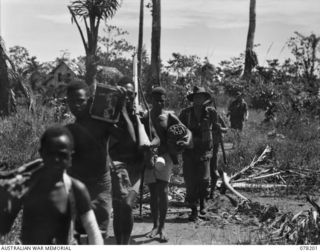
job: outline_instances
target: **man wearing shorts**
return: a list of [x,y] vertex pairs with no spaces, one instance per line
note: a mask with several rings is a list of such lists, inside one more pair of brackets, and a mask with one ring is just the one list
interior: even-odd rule
[[[162,87],[157,87],[152,90],[152,109],[150,113],[151,120],[154,131],[151,147],[157,146],[156,155],[164,159],[164,164],[162,165],[150,167],[145,170],[144,179],[149,188],[151,197],[150,201],[150,205],[153,222],[153,228],[147,235],[147,237],[152,238],[159,234],[160,238],[160,242],[167,242],[168,238],[165,232],[165,221],[168,205],[168,185],[174,160],[177,165],[177,160],[176,156],[170,154],[168,150],[168,141],[167,137],[168,121],[169,115],[173,116],[175,120],[181,122],[173,114],[164,110],[166,99],[166,92]],[[147,116],[144,120],[145,127],[148,131],[150,125],[148,125],[149,119]]]

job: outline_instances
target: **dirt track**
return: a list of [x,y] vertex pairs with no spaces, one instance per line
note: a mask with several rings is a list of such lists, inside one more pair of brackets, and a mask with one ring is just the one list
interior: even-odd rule
[[[189,222],[188,219],[189,210],[184,207],[170,207],[168,213],[166,224],[167,233],[170,238],[169,242],[163,244],[180,245],[178,244],[191,245],[218,244],[222,245],[231,244],[265,244],[269,242],[265,239],[265,235],[261,230],[262,225],[257,218],[251,215],[239,215],[235,218],[230,218],[230,215],[235,208],[225,196],[218,196],[216,201],[210,203],[207,217],[200,219],[196,222]],[[288,196],[280,198],[270,197],[262,197],[260,193],[243,193],[254,201],[258,202],[265,205],[269,204],[274,205],[283,213],[290,211],[294,213],[311,208],[311,206],[302,199],[296,199],[292,196]],[[141,220],[138,216],[138,210],[136,213],[136,218],[133,231],[131,245],[137,245],[141,244],[148,245],[160,245],[158,238],[153,239],[145,238],[145,234],[151,230],[152,226],[148,204],[144,204],[143,217]],[[115,244],[112,229],[110,227],[110,238],[106,240],[106,244]]]

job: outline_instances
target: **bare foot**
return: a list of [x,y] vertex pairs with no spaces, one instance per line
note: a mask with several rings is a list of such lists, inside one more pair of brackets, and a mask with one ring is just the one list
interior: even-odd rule
[[164,228],[163,228],[158,232],[160,235],[160,242],[162,243],[170,241],[169,240],[165,232]]
[[150,232],[146,234],[146,237],[149,238],[154,238],[159,232],[158,233],[158,228],[156,228],[154,227]]

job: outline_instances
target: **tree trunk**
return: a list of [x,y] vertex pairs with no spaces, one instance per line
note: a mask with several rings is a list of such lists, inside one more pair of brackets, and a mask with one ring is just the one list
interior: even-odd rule
[[245,53],[245,57],[244,76],[246,78],[251,76],[252,69],[257,65],[257,57],[254,51],[253,52],[254,43],[254,39],[256,24],[256,0],[250,0],[250,4],[249,23],[249,27],[248,31],[246,47]]
[[9,105],[10,95],[9,79],[8,74],[8,68],[6,62],[6,57],[4,49],[0,43],[0,116],[8,116],[10,113]]
[[86,56],[86,60],[85,63],[86,69],[85,80],[88,86],[92,86],[94,85],[97,73],[97,62],[95,52],[87,52]]
[[139,83],[141,83],[142,65],[142,53],[143,39],[143,35],[144,17],[144,0],[140,0],[140,9],[139,26],[139,31],[138,48],[137,54],[138,62],[138,79]]
[[160,70],[161,64],[160,55],[161,33],[161,5],[160,0],[152,0],[152,28],[151,49],[151,83],[149,84],[156,86],[160,86]]

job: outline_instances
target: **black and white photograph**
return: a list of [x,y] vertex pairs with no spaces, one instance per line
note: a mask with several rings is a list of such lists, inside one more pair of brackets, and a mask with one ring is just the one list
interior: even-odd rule
[[139,245],[143,248],[167,249],[162,245],[198,245],[209,250],[217,248],[203,245],[222,245],[230,249],[264,249],[271,245],[278,250],[286,249],[316,251],[320,240],[320,0],[0,0],[0,250],[77,250],[93,244],[101,252],[109,245]]

